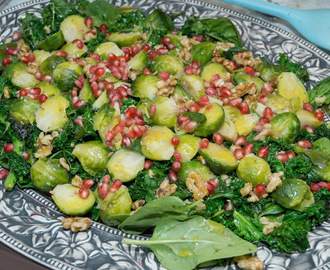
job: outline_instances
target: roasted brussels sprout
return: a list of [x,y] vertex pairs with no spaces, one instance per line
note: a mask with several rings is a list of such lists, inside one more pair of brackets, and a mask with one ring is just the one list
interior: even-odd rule
[[106,165],[108,161],[108,156],[110,152],[109,148],[104,145],[101,141],[91,141],[76,145],[73,150],[72,154],[77,157],[81,164],[84,170],[88,173],[93,176],[97,174],[97,173],[102,174],[106,172]]
[[200,75],[205,81],[210,82],[211,82],[212,77],[217,74],[221,77],[227,72],[223,65],[219,63],[207,63],[203,68]]
[[157,76],[146,74],[148,75],[141,75],[133,82],[131,87],[132,91],[134,97],[145,98],[152,99],[156,98],[156,95],[158,91],[157,84],[161,79],[160,80]]
[[235,125],[229,118],[225,117],[224,123],[222,124],[220,128],[217,132],[218,133],[220,133],[224,138],[226,140],[234,143],[238,136],[236,130]]
[[175,148],[176,151],[181,154],[182,160],[184,162],[189,161],[197,154],[199,147],[200,138],[189,134],[181,134],[183,135],[179,135],[178,137],[180,141],[179,145]]
[[173,99],[166,97],[159,97],[152,101],[156,106],[156,110],[155,112],[151,117],[151,118],[157,125],[166,126],[170,128],[174,127],[177,121],[177,107],[176,103]]
[[44,74],[53,74],[54,69],[60,64],[65,62],[66,61],[65,58],[57,55],[51,55],[41,63],[40,67],[40,71]]
[[291,105],[289,101],[283,97],[279,95],[277,95],[269,97],[269,99],[266,103],[265,105],[268,107],[270,107],[274,113],[278,114],[291,111]]
[[259,117],[255,114],[245,114],[247,115],[243,115],[236,120],[234,124],[235,126],[236,131],[238,135],[242,135],[246,136],[252,132],[256,124],[259,120]]
[[50,190],[54,189],[57,185],[69,183],[69,176],[66,170],[60,165],[59,160],[55,159],[40,159],[36,162],[35,162],[31,168],[31,178],[34,185],[38,190],[42,192],[47,194]]
[[203,95],[205,95],[205,91],[204,82],[202,78],[196,75],[183,75],[180,79],[180,84],[187,93],[192,97],[195,102],[198,102]]
[[88,28],[84,22],[85,20],[84,18],[78,15],[72,15],[67,17],[62,21],[60,25],[60,29],[63,35],[66,42],[71,42],[76,39],[83,39],[83,34],[84,34],[91,29],[89,28]]
[[300,122],[300,124],[301,128],[302,128],[307,125],[308,125],[315,128],[323,124],[323,121],[321,121],[315,117],[315,114],[306,110],[302,109],[299,109],[296,113],[297,116]]
[[149,60],[148,53],[144,50],[142,50],[132,58],[130,60],[128,63],[128,68],[131,69],[136,70],[140,72],[142,72],[144,68],[146,68]]
[[224,105],[223,108],[225,112],[225,117],[234,122],[240,117],[242,116],[242,114],[238,108],[237,107],[233,107],[229,105]]
[[28,88],[33,87],[40,82],[35,78],[35,76],[34,75],[30,73],[25,70],[18,70],[14,71],[11,81],[13,85],[19,88]]
[[257,86],[258,92],[260,92],[264,84],[264,81],[258,77],[253,76],[248,74],[242,73],[235,73],[233,78],[234,80],[237,84],[242,83],[253,83]]
[[135,43],[137,41],[141,39],[141,31],[137,31],[135,32],[123,33],[125,32],[119,33],[121,32],[111,33],[111,34],[108,40],[117,44],[120,48],[125,47],[129,47]]
[[104,126],[105,126],[110,123],[111,120],[115,113],[115,109],[109,104],[104,104],[96,113],[93,118],[93,129],[97,131],[98,130],[99,130]]
[[91,102],[94,102],[95,100],[95,98],[91,89],[91,87],[90,83],[86,80],[83,87],[79,92],[79,97],[82,99],[87,102],[87,101],[91,100]]
[[35,115],[38,110],[40,106],[40,104],[37,100],[27,99],[29,98],[24,98],[22,99],[16,99],[11,103],[10,110],[10,114],[13,119],[18,122],[22,122],[21,121],[25,124],[32,124],[35,120]]
[[78,79],[81,74],[82,76],[82,69],[78,64],[69,62],[65,62],[56,66],[55,70],[53,72],[53,77],[56,85],[59,89],[63,91],[67,91],[72,90],[73,87],[75,87],[74,81]]
[[125,54],[124,53],[114,42],[106,42],[104,43],[99,44],[95,50],[95,53],[99,54],[100,56],[104,56],[106,57],[111,53],[117,56],[121,56]]
[[198,62],[203,66],[209,62],[212,59],[213,55],[213,50],[215,49],[216,45],[215,43],[209,42],[202,42],[192,47],[192,61],[196,61]]
[[236,171],[239,178],[245,182],[248,183],[252,183],[253,187],[260,183],[267,185],[269,181],[269,177],[271,176],[271,170],[269,164],[263,159],[259,157],[255,156],[248,156],[241,159]]
[[41,64],[42,64],[44,60],[45,60],[52,55],[50,54],[52,53],[42,50],[36,50],[32,52],[34,53],[33,54],[35,57],[36,61],[37,61]]
[[166,54],[155,57],[151,63],[150,68],[151,72],[156,72],[159,74],[163,72],[167,72],[171,73],[174,77],[180,77],[182,74],[184,70],[184,66],[182,62],[176,57],[171,55],[167,55]]
[[107,91],[103,91],[103,93],[94,101],[93,106],[94,109],[98,109],[102,107],[104,104],[108,104],[109,102],[108,93]]
[[308,186],[305,181],[298,179],[285,179],[280,187],[279,187],[272,193],[272,197],[277,203],[286,208],[295,210],[299,211],[303,211],[314,203],[314,199],[313,194]]
[[54,96],[58,96],[61,95],[62,92],[56,87],[52,84],[47,82],[41,82],[37,84],[36,87],[39,87],[41,89],[41,93],[44,94],[48,97]]
[[298,118],[295,113],[287,112],[288,113],[284,113],[276,115],[271,121],[271,126],[274,133],[274,135],[273,133],[274,138],[282,138],[288,142],[293,143],[298,135],[300,130],[300,122]]
[[27,67],[28,66],[21,62],[16,62],[18,63],[13,63],[8,65],[4,67],[2,74],[2,76],[10,80],[13,78],[13,75],[15,71],[24,70],[26,70]]
[[60,49],[63,51],[67,53],[69,57],[78,58],[87,52],[87,47],[85,44],[82,48],[78,48],[77,43],[71,42],[72,43],[67,43]]
[[58,32],[48,36],[42,41],[38,44],[38,48],[47,51],[53,51],[59,49],[64,43],[65,42],[64,37],[61,31]]
[[187,177],[190,172],[194,171],[198,173],[204,181],[208,181],[210,179],[215,177],[215,176],[211,170],[206,166],[197,161],[187,161],[189,162],[184,162],[182,163],[182,167],[178,174],[178,179],[181,183],[185,183]]

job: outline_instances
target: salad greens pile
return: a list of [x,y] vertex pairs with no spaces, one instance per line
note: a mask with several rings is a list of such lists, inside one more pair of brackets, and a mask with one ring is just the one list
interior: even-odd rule
[[217,260],[221,264],[227,259],[256,252],[258,243],[265,243],[279,252],[305,252],[309,247],[307,233],[330,217],[330,130],[324,121],[323,109],[330,104],[330,78],[326,78],[308,92],[305,85],[309,80],[309,73],[301,64],[292,62],[285,54],[280,54],[276,64],[254,56],[242,46],[241,36],[233,23],[228,18],[204,19],[194,16],[187,18],[180,30],[175,28],[174,19],[182,14],[167,14],[159,8],[147,14],[132,7],[116,7],[104,0],[86,1],[52,0],[41,12],[41,18],[29,12],[20,20],[21,31],[13,36],[14,41],[0,46],[0,175],[6,191],[12,191],[17,184],[20,188],[34,188],[46,196],[50,195],[60,210],[68,216],[86,216],[132,234],[153,233],[149,240],[124,239],[123,243],[149,246],[165,268],[172,269],[193,269],[202,263]]

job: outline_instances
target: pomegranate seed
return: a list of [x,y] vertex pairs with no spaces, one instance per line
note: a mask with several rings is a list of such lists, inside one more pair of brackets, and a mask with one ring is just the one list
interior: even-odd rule
[[105,175],[102,180],[104,182],[102,183],[108,184],[110,181],[110,176],[109,175]]
[[139,53],[139,49],[138,46],[134,46],[132,49],[132,54],[133,56]]
[[191,66],[187,65],[185,68],[185,73],[188,75],[192,75],[193,73],[193,68],[192,70]]
[[12,36],[12,40],[15,41],[19,41],[17,40],[21,39],[21,32],[19,31],[14,31]]
[[262,117],[260,119],[260,123],[263,125],[271,122],[270,121],[268,118]]
[[104,76],[105,70],[104,68],[99,68],[97,69],[96,69],[94,74],[98,77],[102,76],[103,74]]
[[310,103],[304,103],[303,106],[304,111],[305,110],[313,113],[314,112],[313,107]]
[[175,49],[175,45],[172,43],[168,43],[166,46],[168,50],[172,50]]
[[223,105],[229,105],[230,101],[230,99],[226,97],[221,97],[221,101],[223,102]]
[[147,53],[150,49],[150,46],[148,44],[144,44],[141,48],[141,50],[147,51]]
[[199,142],[200,149],[207,149],[209,145],[209,141],[205,138],[203,139]]
[[220,80],[220,78],[221,78],[219,74],[214,74],[211,78],[211,82],[214,82]]
[[321,188],[325,188],[323,187],[328,188],[328,183],[322,181],[318,183],[318,186]]
[[172,137],[171,140],[171,144],[175,147],[177,147],[179,145],[180,141],[181,140],[177,137]]
[[201,107],[205,106],[209,104],[209,97],[205,95],[203,96],[202,96],[198,102],[197,102],[200,107]]
[[2,66],[6,66],[12,62],[12,59],[9,57],[5,57],[2,61]]
[[255,125],[254,130],[255,132],[260,133],[263,129],[263,124],[259,122]]
[[155,50],[150,50],[148,53],[149,59],[152,60],[159,55],[158,54]]
[[243,149],[246,155],[248,154],[252,154],[254,149],[254,145],[253,143],[249,143],[245,145]]
[[151,72],[148,68],[144,68],[142,72],[144,74],[151,74]]
[[84,22],[87,27],[90,28],[91,28],[93,23],[93,19],[91,17],[87,17]]
[[214,133],[212,138],[214,143],[220,145],[223,143],[224,139],[224,137],[219,133]]
[[58,56],[67,57],[68,55],[69,54],[63,51],[59,51],[56,53]]
[[313,146],[313,145],[310,141],[306,140],[301,140],[297,142],[297,145],[302,148],[311,148],[312,150]]
[[198,112],[200,109],[199,105],[196,103],[192,104],[189,108],[189,111],[194,112]]
[[267,95],[273,92],[273,88],[270,84],[266,83],[265,82],[261,90],[261,94],[266,95]]
[[30,92],[26,89],[21,89],[19,92],[19,97],[21,97],[25,96]]
[[280,153],[276,154],[275,158],[278,159],[283,165],[288,159],[288,157],[286,153]]
[[82,184],[83,186],[84,187],[88,189],[91,188],[94,184],[95,183],[94,180],[91,179],[91,178],[88,178],[84,179]]
[[273,117],[273,112],[271,108],[270,107],[266,107],[263,112],[263,117],[269,119],[270,121]]
[[233,154],[236,159],[239,160],[245,157],[245,151],[242,149],[235,149],[235,150]]
[[258,151],[257,155],[262,158],[267,158],[267,157],[269,154],[269,147],[267,146],[261,146]]
[[167,81],[171,75],[171,73],[169,72],[163,72],[159,74],[159,78],[163,80],[163,81]]
[[231,99],[229,103],[230,105],[230,106],[234,107],[238,107],[242,102],[242,99],[240,98],[233,98],[235,99]]
[[162,37],[160,41],[161,43],[161,44],[165,45],[169,43],[170,42],[170,38],[167,38],[163,37],[163,39]]
[[150,108],[150,116],[153,116],[156,112],[156,104],[155,103],[151,103]]
[[26,64],[28,63],[28,58],[26,56],[23,56],[23,58],[22,56],[20,60],[22,60],[20,61]]
[[82,199],[86,199],[88,198],[90,193],[89,189],[88,189],[84,187],[83,187],[79,189],[79,195]]
[[124,113],[126,117],[132,117],[132,118],[136,116],[137,115],[137,111],[135,107],[128,107],[130,108],[126,109],[125,113]]
[[254,191],[258,197],[260,197],[267,193],[266,186],[264,184],[260,183],[261,184],[257,184],[254,188]]
[[289,150],[284,153],[287,155],[288,159],[292,159],[296,157],[294,152],[291,150]]
[[178,177],[176,173],[177,172],[175,172],[172,170],[170,170],[169,173],[169,180],[172,182],[177,182],[178,181]]
[[36,100],[38,99],[38,95],[36,94],[34,94],[28,93],[27,96],[29,99]]
[[93,59],[98,62],[100,61],[100,55],[96,53],[95,53],[90,57]]
[[265,105],[269,99],[266,95],[263,95],[259,97],[258,102],[259,102]]
[[320,191],[320,186],[316,183],[312,183],[310,186],[311,191],[317,192]]
[[37,87],[30,89],[29,92],[30,93],[34,95],[38,95],[39,96],[41,92],[41,88]]
[[315,109],[315,116],[319,121],[323,121],[324,119],[324,114],[322,110],[321,109],[317,109],[316,111]]
[[4,180],[8,177],[9,173],[10,172],[6,169],[2,168],[0,171],[0,180]]
[[9,153],[14,151],[15,147],[13,143],[7,143],[3,148],[5,152],[5,153]]
[[245,65],[244,70],[245,73],[253,76],[255,72],[254,68],[250,66],[246,66]]
[[113,131],[112,130],[108,130],[105,137],[106,141],[111,141],[111,140],[114,136],[115,135]]
[[209,195],[212,195],[214,193],[215,189],[214,185],[212,183],[208,182],[206,182],[206,185]]
[[227,199],[228,203],[224,205],[223,209],[226,211],[233,211],[235,208],[234,204],[230,201],[232,200],[228,200]]
[[36,60],[34,54],[31,53],[27,56],[28,62],[34,62]]
[[75,80],[74,83],[77,87],[81,89],[82,87],[83,89],[83,83],[79,80]]
[[181,162],[177,160],[175,160],[172,164],[171,168],[172,168],[173,171],[177,173],[178,172],[181,170],[182,166]]
[[110,187],[110,192],[114,193],[115,192],[122,186],[122,181],[118,179],[116,179],[112,184]]
[[245,102],[244,102],[239,105],[239,109],[242,114],[249,114],[250,112],[249,105]]
[[197,41],[202,42],[203,40],[203,36],[201,35],[198,35],[194,36],[194,39]]
[[98,188],[98,192],[101,198],[105,199],[110,191],[110,186],[106,183],[99,183]]
[[212,184],[215,188],[216,189],[220,188],[219,187],[219,179],[217,178],[211,178],[208,182]]
[[129,148],[132,146],[132,142],[130,138],[126,137],[123,137],[121,141],[122,145],[123,145]]
[[176,160],[181,162],[182,160],[182,155],[178,152],[174,152],[173,155]]
[[247,140],[246,136],[242,135],[241,135],[235,140],[234,144],[237,145],[243,146],[247,144]]
[[315,132],[314,128],[308,125],[305,125],[303,128],[307,130],[307,132],[313,134]]
[[145,160],[144,167],[145,170],[148,170],[152,165],[152,161],[150,160]]
[[56,193],[52,190],[51,190],[48,192],[52,195],[54,195]]
[[83,126],[83,122],[81,117],[79,117],[75,119],[74,122],[78,125],[82,127]]
[[30,158],[30,154],[26,151],[23,151],[22,154],[24,160],[26,161]]
[[220,96],[223,96],[228,97],[232,95],[232,93],[230,89],[226,87],[221,87],[220,90]]
[[168,53],[168,49],[164,48],[160,48],[156,50],[156,52],[159,56],[160,55]]
[[105,33],[107,30],[107,26],[105,24],[101,24],[103,25],[100,25],[99,29],[100,33]]
[[45,102],[48,98],[45,94],[41,94],[38,99],[39,103],[41,103],[41,104]]

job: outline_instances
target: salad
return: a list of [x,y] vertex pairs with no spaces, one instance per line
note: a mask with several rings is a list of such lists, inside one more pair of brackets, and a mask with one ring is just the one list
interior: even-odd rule
[[264,263],[249,254],[257,251],[256,243],[265,243],[280,252],[305,252],[309,247],[307,233],[329,217],[330,163],[330,130],[324,120],[325,114],[321,107],[330,104],[330,77],[320,82],[312,89],[305,89],[310,76],[301,64],[292,62],[285,54],[279,54],[277,63],[270,63],[243,48],[240,35],[234,24],[227,18],[203,19],[193,16],[188,18],[180,29],[174,28],[174,19],[182,14],[167,14],[159,8],[147,14],[132,7],[117,7],[103,0],[67,2],[63,0],[53,0],[41,11],[41,19],[30,13],[20,20],[22,30],[14,32],[12,40],[0,46],[1,73],[0,80],[0,177],[7,191],[12,191],[16,184],[21,188],[33,188],[51,198],[62,213],[68,216],[62,220],[64,228],[76,232],[88,230],[93,219],[131,234],[153,233],[150,240],[123,239],[123,243],[149,246],[166,269],[192,269],[203,263],[214,261],[222,265],[233,258],[239,267],[246,269],[264,269]]

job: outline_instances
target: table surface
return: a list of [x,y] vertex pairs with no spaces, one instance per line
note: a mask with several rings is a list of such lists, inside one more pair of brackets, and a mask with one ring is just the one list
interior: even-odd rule
[[[5,246],[4,244],[0,243],[0,262],[1,260],[0,270],[10,269],[21,270],[42,270],[47,268],[38,264]],[[281,19],[266,15],[244,8],[242,8],[225,3],[215,0],[200,0],[202,1],[223,6],[239,12],[247,14],[254,17],[257,17],[295,34],[301,37],[301,36],[290,24],[285,21]],[[330,8],[330,0],[312,0],[314,1],[306,0],[267,0],[270,2],[289,7],[299,9],[313,9]],[[0,10],[3,10],[24,2],[24,0],[0,0]],[[330,53],[329,51],[326,53]]]

